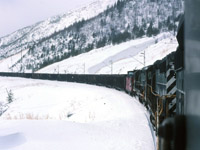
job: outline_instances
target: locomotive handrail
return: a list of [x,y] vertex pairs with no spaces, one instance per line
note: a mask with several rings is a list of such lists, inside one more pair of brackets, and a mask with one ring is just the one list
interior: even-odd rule
[[167,98],[176,98],[176,95],[166,95],[160,96],[160,95],[153,92],[153,89],[151,85],[147,84],[150,88],[151,89],[151,93],[155,96],[156,96],[162,99]]
[[151,85],[147,84],[147,86],[149,86],[151,90],[151,93],[155,96],[160,97],[160,95],[156,93],[155,94]]

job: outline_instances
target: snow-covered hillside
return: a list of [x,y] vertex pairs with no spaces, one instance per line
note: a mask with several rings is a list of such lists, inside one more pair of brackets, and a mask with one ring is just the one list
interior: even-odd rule
[[97,49],[93,50],[93,51],[82,54],[48,66],[38,71],[38,73],[64,73],[85,74],[83,73],[90,74],[111,74],[111,70],[113,74],[126,74],[129,70],[139,69],[143,67],[144,57],[142,53],[145,51],[145,59],[146,65],[151,65],[157,60],[161,59],[171,52],[176,50],[178,44],[174,36],[169,33],[164,33],[154,37],[148,38],[148,37],[130,41],[117,45],[112,45]]
[[5,102],[7,96],[6,89],[12,90],[14,102],[10,103],[8,109],[0,118],[0,149],[25,150],[56,150],[54,149],[63,150],[69,149],[78,150],[113,150],[111,149],[120,150],[124,149],[127,150],[155,150],[155,137],[148,119],[148,113],[140,103],[135,99],[122,92],[106,88],[82,84],[62,82],[26,79],[18,78],[12,78],[0,77],[0,100]]
[[[106,46],[102,48],[92,50],[92,51],[75,56],[54,64],[48,66],[36,72],[39,73],[58,73],[87,74],[111,74],[111,69],[113,74],[123,74],[129,71],[137,68],[138,69],[143,67],[144,58],[142,53],[145,51],[145,59],[146,65],[153,64],[156,60],[161,59],[171,52],[176,50],[178,44],[174,36],[170,33],[162,33],[157,36],[153,37],[146,37],[122,43],[122,44]],[[15,68],[9,69],[13,64],[20,60],[22,54],[22,56],[28,51],[23,51],[23,52],[8,58],[0,61],[0,72],[4,72],[6,71],[10,72],[19,70],[19,68]]]
[[93,0],[95,1],[88,5],[86,5],[75,10],[73,10],[64,14],[52,17],[46,20],[24,28],[16,31],[13,33],[4,37],[0,38],[0,58],[4,56],[4,54],[6,58],[6,53],[9,53],[9,55],[12,55],[19,52],[24,49],[29,45],[39,40],[49,36],[54,33],[64,29],[65,28],[76,22],[81,21],[82,19],[86,20],[98,15],[100,13],[104,11],[108,6],[112,6],[116,1],[117,0]]
[[48,36],[57,31],[59,31],[67,27],[75,22],[81,21],[83,19],[87,20],[95,16],[104,11],[108,7],[113,5],[117,0],[95,0],[91,3],[81,7],[74,10],[72,10],[64,14],[58,15],[50,18],[44,21],[40,22],[28,27],[26,27],[6,36],[0,38],[0,46],[5,46],[15,42],[21,38],[22,38],[27,41],[24,41],[20,44],[23,44],[27,42],[36,41],[43,38],[44,37]]

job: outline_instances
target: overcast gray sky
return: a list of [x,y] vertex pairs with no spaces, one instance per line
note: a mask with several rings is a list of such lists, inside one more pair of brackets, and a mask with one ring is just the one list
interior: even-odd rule
[[41,21],[53,16],[67,12],[90,2],[95,1],[93,0],[0,0],[0,37],[4,36],[17,30],[26,26],[31,25],[39,21]]

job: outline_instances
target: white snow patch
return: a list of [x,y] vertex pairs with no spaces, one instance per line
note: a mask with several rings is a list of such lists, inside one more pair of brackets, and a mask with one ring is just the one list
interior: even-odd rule
[[37,80],[17,78],[0,77],[0,100],[5,102],[7,96],[5,88],[12,90],[14,97],[14,103],[9,104],[9,108],[0,118],[0,142],[0,149],[25,150],[45,150],[43,149],[53,150],[57,149],[62,150],[70,149],[77,150],[112,150],[110,149],[120,150],[124,149],[129,150],[146,150],[155,149],[154,142],[154,135],[152,135],[147,115],[148,113],[144,108],[137,100],[122,92],[116,90],[103,87],[74,83],[51,81]]

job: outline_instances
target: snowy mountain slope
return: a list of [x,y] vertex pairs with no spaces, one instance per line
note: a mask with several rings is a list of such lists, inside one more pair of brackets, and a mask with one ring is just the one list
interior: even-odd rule
[[155,149],[154,142],[154,134],[152,134],[150,127],[147,113],[143,106],[136,100],[124,93],[112,89],[82,84],[62,82],[14,78],[0,77],[0,100],[6,100],[6,92],[4,88],[11,89],[14,95],[14,103],[9,104],[9,108],[0,118],[0,149],[25,150],[42,150],[44,149],[53,150],[57,149],[62,150],[70,149],[79,150],[103,150],[101,149],[108,150],[114,149],[119,150],[124,149],[129,150],[133,149],[138,150],[142,149],[145,150]]
[[88,19],[93,17],[104,11],[107,7],[112,5],[117,1],[115,0],[96,0],[90,4],[85,6],[61,15],[55,16],[44,21],[40,22],[28,27],[26,27],[4,37],[0,38],[0,58],[6,57],[14,54],[19,52],[22,48],[22,50],[28,47],[34,43],[44,38],[49,36],[54,33],[64,29],[65,28],[69,26],[75,22],[81,21],[83,19],[87,20]]
[[65,60],[48,66],[38,71],[38,73],[71,73],[82,74],[86,73],[93,74],[111,74],[111,62],[112,64],[112,68],[113,74],[124,74],[131,70],[135,69],[137,66],[137,69],[144,67],[140,62],[144,63],[143,57],[141,54],[145,49],[146,55],[146,65],[153,64],[156,60],[161,59],[171,52],[176,50],[178,45],[176,40],[172,34],[168,33],[164,33],[155,37],[149,38],[143,38],[126,42],[121,44],[112,46],[108,46],[91,51]]
[[[15,70],[14,68],[18,68],[17,72],[34,72],[48,65],[79,54],[98,48],[113,44],[113,45],[125,42],[133,39],[140,38],[146,34],[148,36],[156,35],[161,32],[176,30],[178,21],[183,10],[183,0],[172,1],[162,0],[158,2],[150,0],[124,0],[122,1],[118,0],[116,4],[114,0],[110,1],[99,1],[92,5],[91,11],[95,11],[100,9],[94,9],[99,5],[105,8],[103,12],[94,13],[93,17],[80,17],[78,15],[87,16],[87,14],[92,14],[89,7],[82,8],[87,13],[80,13],[79,15],[76,12],[70,14],[70,16],[75,16],[79,18],[78,20],[73,17],[71,23],[68,16],[68,22],[63,26],[63,23],[58,21],[64,18],[61,16],[52,18],[44,22],[39,23],[32,30],[26,29],[30,32],[18,38],[10,43],[4,44],[0,46],[1,59],[7,57],[26,48],[29,49],[28,53],[18,62],[11,67]],[[105,6],[110,6],[106,10]],[[20,65],[22,61],[23,65]],[[63,27],[63,29],[59,27]]]

